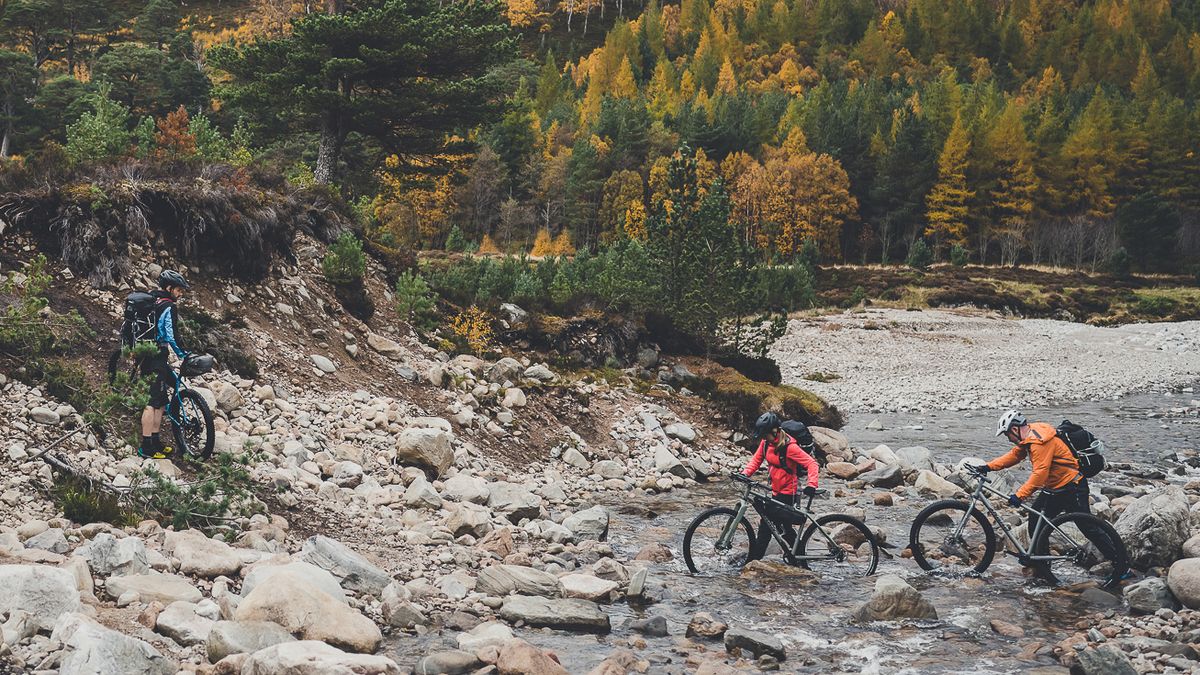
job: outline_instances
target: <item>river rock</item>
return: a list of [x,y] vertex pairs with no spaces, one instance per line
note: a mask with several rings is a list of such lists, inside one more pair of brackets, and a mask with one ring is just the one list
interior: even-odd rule
[[565,518],[561,524],[571,531],[577,541],[592,540],[603,541],[607,539],[609,524],[609,514],[603,506],[597,505],[588,509],[577,512]]
[[860,474],[857,479],[875,487],[886,488],[893,488],[904,484],[904,478],[902,470],[899,464],[893,464],[864,473]]
[[627,471],[625,467],[622,463],[612,460],[602,460],[595,463],[592,467],[592,472],[606,479],[617,479],[622,478],[626,475]]
[[418,475],[407,487],[401,500],[405,505],[418,508],[437,509],[441,507],[443,502],[442,498],[423,475]]
[[186,646],[201,644],[206,642],[215,622],[211,619],[197,614],[197,606],[192,603],[176,601],[170,604],[163,611],[158,614],[155,626],[156,631],[174,640],[181,645]]
[[851,480],[858,476],[859,471],[856,465],[846,462],[832,462],[826,465],[825,470],[830,474],[838,478],[845,480]]
[[344,592],[338,580],[329,572],[312,564],[301,561],[295,561],[283,564],[273,563],[263,563],[253,566],[245,576],[242,586],[242,597],[248,595],[261,584],[269,580],[276,574],[286,572],[299,577],[309,584],[315,586],[340,602],[347,602]]
[[1181,548],[1181,557],[1186,558],[1200,558],[1200,534],[1195,534],[1185,541]]
[[513,595],[505,598],[499,613],[501,618],[513,623],[521,621],[530,626],[579,631],[607,633],[611,628],[609,618],[596,603],[578,599],[551,599],[521,595]]
[[668,624],[666,618],[661,615],[655,615],[642,619],[636,619],[631,622],[629,627],[632,631],[643,634],[658,637],[664,637],[668,635]]
[[468,675],[474,673],[484,665],[477,655],[473,652],[458,650],[448,650],[428,654],[417,661],[414,672],[419,674],[440,675]]
[[54,642],[62,645],[63,649],[58,668],[59,675],[106,675],[110,674],[133,675],[170,675],[176,672],[176,666],[146,642],[104,627],[82,614],[70,613],[62,616],[55,625],[51,638]]
[[898,576],[890,574],[877,578],[873,596],[852,614],[853,621],[866,622],[905,618],[928,619],[937,619],[937,613],[934,607],[915,589]]
[[918,472],[922,470],[928,470],[933,471],[935,468],[932,454],[930,450],[922,446],[913,446],[909,447],[901,448],[896,451],[897,459],[902,469],[906,472]]
[[41,565],[0,565],[0,615],[7,614],[20,610],[30,614],[30,622],[39,630],[50,630],[62,615],[77,611],[80,607],[80,596],[74,576],[68,570]]
[[561,597],[562,590],[558,579],[549,573],[529,567],[516,565],[500,564],[485,568],[479,572],[476,588],[478,592],[496,596],[505,596],[515,592],[525,595],[548,597]]
[[1190,609],[1200,609],[1200,558],[1190,558],[1179,560],[1172,564],[1168,572],[1167,581],[1169,589],[1176,599],[1184,606]]
[[273,621],[303,640],[319,640],[353,651],[368,653],[375,651],[382,639],[380,631],[372,621],[293,573],[281,572],[270,576],[270,583],[260,584],[240,601],[233,618],[238,621]]
[[403,672],[395,662],[383,656],[346,653],[321,641],[305,640],[276,644],[255,652],[245,659],[239,675],[399,675]]
[[322,373],[329,374],[336,372],[337,368],[333,361],[323,355],[313,354],[310,357],[313,363]]
[[272,622],[258,621],[239,622],[235,621],[217,621],[212,626],[206,642],[206,653],[210,663],[216,663],[230,654],[249,654],[277,644],[296,641],[294,637],[278,624]]
[[343,544],[327,537],[316,535],[305,541],[300,558],[329,572],[341,580],[341,587],[361,593],[377,596],[392,582],[392,576]]
[[687,479],[690,475],[688,470],[672,452],[665,445],[658,445],[654,452],[654,457],[655,469],[658,473],[675,475]]
[[481,478],[465,473],[459,473],[443,482],[442,494],[443,498],[455,501],[484,504],[488,501],[489,492],[488,483]]
[[1123,592],[1124,598],[1132,611],[1144,614],[1152,614],[1162,608],[1179,609],[1179,604],[1171,593],[1165,580],[1158,577],[1149,577],[1126,587]]
[[50,528],[28,539],[23,543],[26,548],[46,551],[57,554],[65,554],[69,549],[69,545],[62,530],[58,528]]
[[707,612],[697,612],[692,617],[686,629],[685,636],[690,638],[717,639],[721,638],[728,629],[728,625],[711,614]]
[[540,516],[542,504],[542,498],[520,485],[502,481],[491,484],[487,505],[494,510],[504,515],[515,524],[519,523],[522,519],[535,519]]
[[726,650],[732,653],[736,650],[742,650],[752,652],[756,658],[765,654],[773,657],[779,661],[786,660],[786,654],[782,642],[776,637],[757,631],[735,627],[727,629],[723,637]]
[[241,553],[222,542],[208,537],[203,533],[195,529],[176,532],[166,532],[164,548],[167,554],[178,558],[180,562],[179,571],[184,574],[208,578],[237,575],[243,565]]
[[1085,649],[1077,653],[1078,665],[1079,670],[1085,675],[1137,675],[1138,672],[1125,654],[1115,646],[1102,645],[1093,649]]
[[825,453],[827,457],[836,458],[847,458],[849,454],[849,439],[839,431],[819,426],[808,426],[809,430],[817,447]]
[[1187,540],[1189,531],[1189,502],[1186,495],[1180,487],[1171,485],[1141,497],[1128,506],[1115,523],[1115,528],[1125,543],[1132,565],[1140,569],[1148,569],[1155,566],[1168,566],[1180,557],[1183,543]]
[[424,428],[409,428],[400,433],[396,443],[396,462],[406,465],[415,466],[424,470],[435,477],[440,476],[453,463],[452,434],[442,429]]
[[496,666],[501,675],[568,675],[568,671],[557,662],[544,652],[525,641],[520,639],[514,639],[504,644],[500,651]]
[[612,594],[619,586],[617,582],[603,579],[587,574],[568,574],[559,578],[564,598],[579,598],[596,602],[609,602]]
[[914,487],[920,494],[940,498],[950,498],[963,492],[961,488],[929,470],[920,470],[917,475]]
[[143,604],[157,601],[167,605],[175,601],[198,602],[202,597],[200,591],[188,581],[180,577],[151,571],[145,574],[110,577],[106,582],[106,591],[112,598],[116,599],[129,592],[136,593]]
[[85,560],[93,573],[99,576],[128,575],[142,574],[150,571],[144,542],[139,537],[126,537],[119,540],[110,533],[102,532],[86,543],[78,548],[75,554]]
[[514,637],[512,629],[504,623],[493,621],[482,623],[468,631],[461,633],[457,636],[457,642],[459,649],[473,653],[487,646],[501,647]]

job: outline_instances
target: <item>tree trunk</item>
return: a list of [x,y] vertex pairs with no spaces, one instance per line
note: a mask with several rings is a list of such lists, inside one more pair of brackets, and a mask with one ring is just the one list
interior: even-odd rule
[[321,134],[316,167],[314,171],[314,178],[317,183],[326,185],[332,183],[336,173],[336,169],[343,138],[337,112],[331,111],[325,114],[322,124]]
[[13,130],[13,105],[11,100],[5,102],[4,108],[6,119],[3,137],[0,141],[0,159],[9,159],[10,140]]

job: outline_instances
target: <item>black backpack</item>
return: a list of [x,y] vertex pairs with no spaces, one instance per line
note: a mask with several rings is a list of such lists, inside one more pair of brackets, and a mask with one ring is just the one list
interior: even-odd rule
[[123,347],[132,348],[139,342],[154,342],[157,338],[157,323],[160,311],[159,304],[161,296],[154,293],[135,291],[127,296],[124,305],[124,318],[120,333],[120,339]]
[[825,466],[827,457],[824,452],[817,446],[813,437],[807,426],[803,422],[796,420],[786,420],[781,423],[781,428],[792,438],[799,444],[801,448],[815,459],[820,466]]
[[1066,444],[1078,461],[1080,471],[1085,477],[1090,478],[1103,471],[1106,466],[1106,461],[1101,453],[1105,448],[1103,442],[1095,437],[1092,433],[1081,426],[1066,420],[1056,427],[1058,435]]

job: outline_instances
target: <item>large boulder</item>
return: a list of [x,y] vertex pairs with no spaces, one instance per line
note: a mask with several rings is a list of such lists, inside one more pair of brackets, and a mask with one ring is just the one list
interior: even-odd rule
[[1167,583],[1170,591],[1181,604],[1190,609],[1200,609],[1200,558],[1179,559],[1170,567],[1167,578]]
[[1166,581],[1158,577],[1149,577],[1126,587],[1123,592],[1124,598],[1132,611],[1143,614],[1152,614],[1162,608],[1178,609],[1179,605],[1169,589]]
[[1180,557],[1183,543],[1187,540],[1189,532],[1189,503],[1186,495],[1180,487],[1171,485],[1141,497],[1128,506],[1115,523],[1115,527],[1125,544],[1134,567],[1145,569],[1156,566],[1169,566]]
[[476,591],[496,596],[505,596],[515,592],[525,595],[549,597],[561,597],[562,590],[558,579],[549,573],[529,567],[515,565],[501,564],[488,567],[480,571],[476,584]]
[[588,574],[575,573],[565,575],[559,578],[564,597],[571,598],[578,598],[595,602],[608,602],[611,598],[613,592],[619,588],[619,584],[615,581],[604,579]]
[[55,625],[51,639],[63,647],[59,668],[60,675],[106,675],[119,673],[123,675],[170,675],[176,672],[176,666],[146,642],[123,634],[100,625],[91,619],[80,614],[72,613],[63,615]]
[[269,583],[260,584],[240,601],[233,618],[238,621],[273,621],[303,640],[321,640],[335,646],[362,653],[375,652],[383,638],[379,628],[369,619],[295,574],[282,571],[271,576]]
[[1078,664],[1078,670],[1085,675],[1137,675],[1138,671],[1129,659],[1118,647],[1111,645],[1101,645],[1094,649],[1084,649],[1077,654]]
[[306,640],[276,644],[254,652],[243,662],[240,675],[399,675],[403,672],[395,662],[385,656],[346,653],[320,641]]
[[435,477],[440,476],[452,463],[454,458],[452,446],[453,434],[442,429],[424,428],[409,428],[400,433],[396,443],[396,461],[401,464],[415,466],[424,470]]
[[258,621],[241,622],[233,621],[218,621],[211,627],[206,644],[206,652],[210,663],[216,663],[230,654],[253,653],[277,644],[296,641],[294,637],[278,624],[272,622]]
[[502,619],[513,623],[520,621],[532,627],[547,627],[556,629],[606,633],[611,630],[609,618],[596,603],[579,599],[551,599],[521,595],[514,595],[505,598],[499,612]]
[[577,541],[589,540],[606,541],[609,525],[609,514],[603,506],[597,505],[588,509],[577,512],[565,518],[562,524],[573,533]]
[[819,426],[808,426],[809,430],[817,447],[827,455],[839,458],[846,458],[850,455],[848,438],[839,431]]
[[514,524],[518,523],[523,519],[535,519],[539,517],[542,505],[542,498],[521,485],[507,482],[496,482],[491,485],[487,505],[495,511],[504,515]]
[[129,592],[135,592],[143,603],[158,601],[165,605],[176,601],[197,602],[202,598],[201,592],[187,580],[177,576],[155,572],[150,572],[145,574],[111,577],[106,582],[106,591],[114,600]]
[[191,646],[206,642],[215,622],[211,619],[198,615],[196,604],[177,601],[169,605],[159,613],[156,622],[156,631],[174,640],[182,646]]
[[889,574],[877,579],[873,596],[853,613],[853,621],[866,622],[906,618],[925,619],[937,619],[937,613],[934,607],[915,589],[898,576]]
[[130,575],[141,574],[150,571],[144,542],[136,537],[127,537],[119,539],[109,533],[100,533],[77,550],[75,554],[86,560],[93,573],[99,576]]
[[450,514],[446,521],[446,526],[455,537],[469,534],[477,538],[485,536],[492,530],[491,512],[486,508],[470,502],[464,502],[456,505],[447,505]]
[[514,639],[504,644],[500,651],[496,666],[501,675],[568,675],[568,671],[560,664],[544,652],[524,640]]
[[896,455],[902,469],[906,472],[918,472],[922,470],[928,470],[933,471],[935,468],[932,454],[930,450],[921,446],[913,446],[897,449]]
[[658,473],[675,475],[683,478],[687,478],[691,475],[689,471],[673,453],[665,445],[658,445],[654,452],[654,459],[655,469]]
[[776,637],[761,632],[737,627],[727,629],[723,637],[726,649],[729,653],[738,650],[749,651],[756,657],[769,655],[780,661],[786,660],[786,653],[782,642]]
[[315,565],[301,561],[295,561],[283,564],[273,563],[263,563],[253,566],[245,576],[242,586],[242,596],[248,595],[259,585],[269,580],[276,574],[285,572],[298,576],[308,583],[315,586],[327,594],[341,602],[347,602],[344,592],[338,580],[329,572]]
[[10,614],[17,610],[28,612],[32,623],[38,630],[50,630],[62,615],[77,611],[80,607],[80,595],[73,575],[64,569],[40,565],[0,565],[0,615]]
[[518,361],[510,357],[505,357],[488,367],[485,375],[488,380],[495,383],[502,384],[506,381],[517,382],[526,368]]
[[963,493],[963,489],[929,470],[919,470],[914,485],[915,489],[921,494],[938,498],[949,498]]
[[341,580],[341,587],[361,593],[377,596],[393,581],[389,574],[343,544],[327,537],[315,535],[305,541],[300,557],[304,561],[326,570]]
[[884,488],[893,488],[904,484],[904,477],[902,469],[899,464],[893,464],[860,474],[857,479],[875,487]]
[[195,529],[166,533],[164,548],[167,554],[179,559],[179,571],[185,574],[208,578],[220,576],[235,576],[243,566],[242,553],[220,541],[211,539],[201,532]]
[[470,502],[483,505],[487,502],[490,490],[486,481],[479,477],[464,473],[459,473],[443,481],[442,494],[443,498],[452,501]]

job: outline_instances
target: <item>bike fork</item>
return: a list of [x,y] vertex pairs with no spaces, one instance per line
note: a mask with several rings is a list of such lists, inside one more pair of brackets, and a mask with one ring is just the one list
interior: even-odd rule
[[729,547],[733,536],[736,531],[738,526],[744,517],[748,506],[745,502],[740,502],[733,517],[729,520],[719,537],[717,543],[717,547],[721,549],[725,549]]

